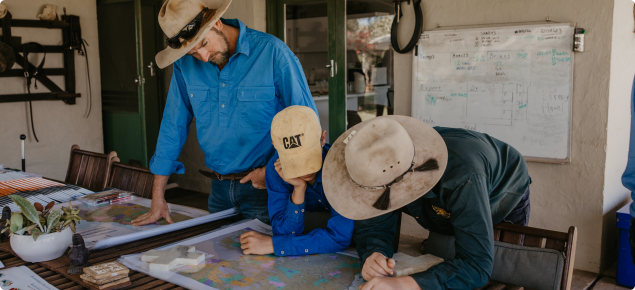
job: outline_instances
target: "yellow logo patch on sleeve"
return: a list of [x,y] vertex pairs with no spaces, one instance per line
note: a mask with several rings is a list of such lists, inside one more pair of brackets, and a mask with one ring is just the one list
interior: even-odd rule
[[440,215],[445,218],[450,218],[450,213],[447,212],[443,209],[436,206],[432,205],[432,207],[438,215]]

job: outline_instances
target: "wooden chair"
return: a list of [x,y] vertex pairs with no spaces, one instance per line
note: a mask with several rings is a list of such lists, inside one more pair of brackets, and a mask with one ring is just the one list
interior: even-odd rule
[[[553,249],[563,253],[565,257],[564,267],[560,286],[560,290],[570,290],[573,276],[573,269],[575,258],[577,235],[577,229],[573,226],[569,228],[568,232],[559,232],[505,223],[501,223],[494,226],[494,240],[507,243],[529,247]],[[496,290],[509,289],[523,289],[522,287],[516,286],[505,285],[493,280],[480,289]]]
[[114,161],[111,169],[110,178],[107,186],[133,192],[138,196],[146,198],[152,198],[152,189],[154,177],[149,168],[148,168],[121,163],[118,157],[113,157]]
[[78,145],[73,145],[70,154],[70,159],[65,180],[65,183],[75,185],[86,188],[93,191],[101,191],[105,188],[112,163],[112,158],[116,157],[117,153],[112,151],[107,154],[93,152],[81,150]]

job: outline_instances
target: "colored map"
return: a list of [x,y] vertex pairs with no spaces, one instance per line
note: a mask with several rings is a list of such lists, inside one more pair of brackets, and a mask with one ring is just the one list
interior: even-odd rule
[[[79,208],[81,209],[79,214],[81,218],[89,222],[112,222],[124,225],[130,225],[131,221],[150,210],[148,207],[132,203],[120,203],[116,204],[99,206],[88,206],[80,205]],[[172,211],[171,216],[175,223],[191,219],[192,217],[173,212]],[[168,223],[164,218],[150,225],[167,225]]]
[[239,241],[240,235],[251,230],[249,227],[195,244],[196,250],[213,255],[203,263],[196,266],[186,266],[173,270],[183,276],[188,277],[206,285],[219,289],[245,290],[256,289],[345,289],[351,288],[356,289],[362,281],[360,273],[359,259],[341,254],[319,254],[304,256],[296,256],[280,257],[273,255],[260,256],[256,255],[243,255]]

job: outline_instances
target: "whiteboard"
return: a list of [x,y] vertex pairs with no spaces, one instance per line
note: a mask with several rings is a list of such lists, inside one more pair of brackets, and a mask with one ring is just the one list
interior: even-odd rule
[[513,146],[528,160],[565,162],[570,160],[571,118],[573,83],[573,40],[574,28],[567,24],[542,24],[518,26],[425,31],[421,36],[417,52],[414,57],[413,72],[412,116],[433,126],[463,128],[488,134]]

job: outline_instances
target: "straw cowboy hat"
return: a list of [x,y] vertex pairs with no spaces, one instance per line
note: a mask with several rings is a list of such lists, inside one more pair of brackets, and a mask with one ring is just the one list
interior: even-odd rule
[[[159,25],[168,38],[168,43],[171,38],[176,40],[181,43],[181,47],[175,48],[169,47],[157,54],[155,59],[159,68],[164,68],[171,64],[183,56],[201,41],[204,36],[211,30],[214,25],[226,11],[232,0],[167,0],[163,4],[158,16]],[[189,39],[185,39],[177,36],[182,32],[186,32],[193,27],[198,27],[195,36]],[[200,26],[196,25],[192,25],[195,19],[199,21]]]
[[433,128],[425,123],[411,117],[390,115],[371,119],[354,126],[343,134],[332,144],[323,166],[323,186],[327,199],[334,209],[344,217],[354,220],[368,219],[400,208],[428,193],[440,179],[446,169],[448,154],[444,140]]
[[12,68],[15,62],[15,55],[14,51],[11,46],[10,46],[3,42],[0,42],[0,73],[1,73]]

